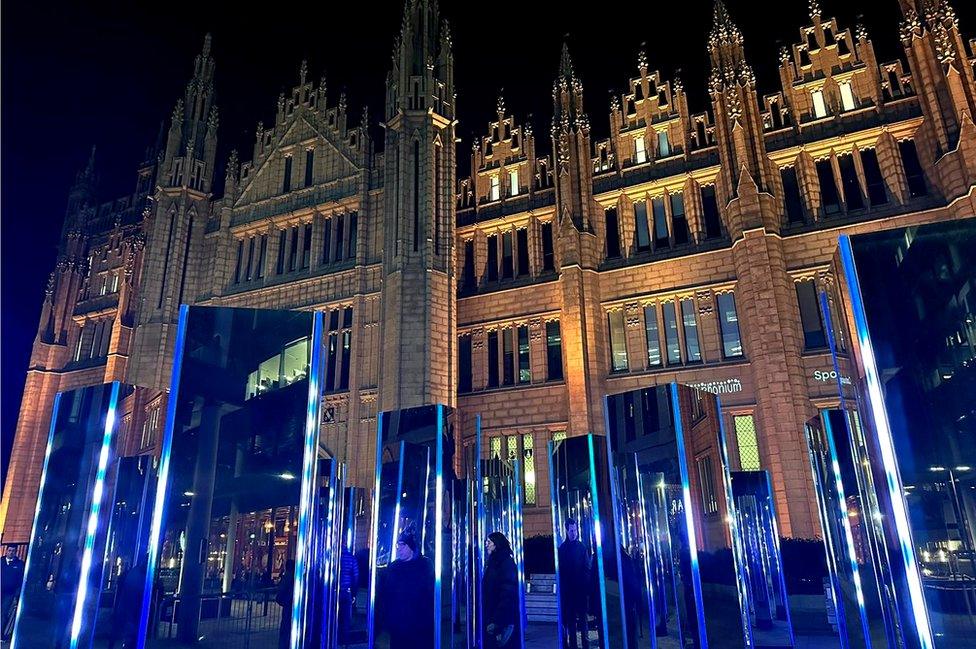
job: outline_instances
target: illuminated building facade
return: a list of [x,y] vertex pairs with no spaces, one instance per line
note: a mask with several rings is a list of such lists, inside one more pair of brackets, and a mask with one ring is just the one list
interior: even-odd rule
[[[836,379],[817,295],[823,289],[836,296],[830,263],[840,235],[960,218],[976,213],[976,90],[973,58],[947,2],[901,0],[904,63],[877,61],[867,33],[823,16],[815,2],[795,44],[780,51],[780,90],[761,96],[744,55],[742,34],[719,1],[707,45],[711,63],[707,106],[690,107],[680,79],[662,79],[642,53],[625,92],[610,101],[610,138],[591,141],[589,117],[605,113],[583,104],[584,88],[564,47],[554,83],[550,133],[538,139],[532,124],[511,115],[501,97],[486,135],[471,145],[470,177],[457,178],[454,68],[450,34],[432,2],[410,0],[388,75],[382,148],[371,135],[369,115],[350,116],[345,95],[334,98],[301,67],[298,86],[278,99],[274,125],[258,125],[250,162],[230,154],[224,179],[214,179],[218,131],[209,36],[167,130],[147,153],[132,194],[108,203],[95,201],[93,163],[80,173],[69,198],[58,264],[52,271],[35,341],[0,516],[4,543],[28,541],[55,393],[116,380],[141,386],[120,408],[126,453],[155,453],[163,428],[179,305],[187,304],[324,311],[325,392],[321,445],[351,466],[350,482],[367,487],[373,474],[377,412],[429,404],[457,407],[464,432],[474,439],[474,415],[480,414],[488,451],[523,457],[526,536],[551,530],[545,448],[550,439],[602,431],[604,395],[678,381],[719,393],[726,414],[732,469],[769,470],[783,536],[810,538],[820,534],[802,425],[820,409],[838,405]],[[719,483],[720,459],[707,453],[695,456],[697,476]]]

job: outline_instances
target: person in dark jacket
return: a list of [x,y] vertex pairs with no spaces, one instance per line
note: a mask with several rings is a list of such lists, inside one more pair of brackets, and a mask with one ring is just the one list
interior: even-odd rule
[[558,584],[559,600],[563,629],[563,646],[575,649],[580,645],[586,649],[588,642],[587,607],[587,596],[590,585],[590,558],[587,549],[579,539],[579,530],[577,522],[573,519],[566,519],[565,524],[565,538],[558,550]]
[[486,649],[507,649],[521,646],[520,618],[517,568],[509,541],[504,535],[498,532],[494,532],[488,536],[486,544],[488,555],[482,580],[482,610],[484,629],[484,640]]
[[282,607],[279,628],[279,649],[287,649],[290,644],[293,598],[294,600],[295,573],[296,563],[294,559],[289,559],[279,581],[275,601]]
[[383,621],[390,638],[389,649],[435,649],[434,620],[434,571],[432,562],[421,554],[415,536],[409,530],[399,536],[396,546],[396,559],[385,569],[382,581],[382,595]]
[[2,589],[2,608],[0,620],[3,640],[8,641],[12,634],[16,609],[24,577],[25,564],[16,554],[17,547],[9,544],[5,550],[5,554],[0,563],[0,589]]

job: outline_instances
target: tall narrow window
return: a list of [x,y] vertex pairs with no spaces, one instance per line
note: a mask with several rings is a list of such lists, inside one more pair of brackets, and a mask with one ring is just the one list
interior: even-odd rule
[[546,321],[546,345],[547,367],[547,380],[552,381],[561,380],[563,376],[561,339],[559,320]]
[[314,158],[314,149],[308,149],[306,152],[305,168],[304,173],[304,186],[307,187],[311,186],[313,182]]
[[840,212],[841,208],[838,194],[834,178],[831,160],[829,158],[816,161],[816,166],[821,196],[821,201],[823,214],[828,215]]
[[812,91],[812,98],[813,114],[815,119],[823,118],[827,116],[827,111],[822,88]]
[[441,255],[441,244],[442,194],[442,170],[441,147],[438,143],[434,148],[435,152],[434,181],[434,233],[433,235],[434,255]]
[[541,225],[542,248],[543,264],[543,270],[551,271],[554,270],[554,258],[553,229],[552,222],[546,222]]
[[276,265],[276,274],[280,275],[284,273],[285,267],[286,243],[287,230],[283,229],[279,231],[279,236]]
[[290,191],[291,187],[291,178],[293,162],[292,156],[285,156],[284,163],[283,184],[282,193],[286,193]]
[[733,415],[733,425],[735,433],[741,471],[761,471],[761,464],[757,436],[753,414]]
[[496,281],[498,278],[498,239],[497,235],[489,235],[487,238],[487,264],[486,275],[488,281]]
[[800,281],[795,284],[804,338],[804,345],[806,350],[823,349],[827,344],[826,338],[822,322],[822,317],[814,281]]
[[494,175],[490,177],[490,187],[489,200],[494,201],[499,200],[500,196],[500,179],[498,175]]
[[503,354],[503,373],[502,380],[504,386],[513,385],[515,381],[515,362],[513,338],[513,329],[510,327],[503,330],[502,334]]
[[308,269],[310,265],[312,238],[312,223],[306,223],[303,227],[302,258],[301,269]]
[[717,296],[720,329],[722,338],[723,354],[725,358],[739,357],[743,354],[734,295],[730,293],[722,293]]
[[657,316],[657,310],[655,305],[644,306],[643,310],[645,327],[645,336],[647,351],[647,363],[648,367],[659,367],[662,363],[659,328]]
[[238,243],[236,260],[234,278],[234,284],[240,283],[241,277],[241,273],[244,251],[244,243],[242,238]]
[[[419,248],[421,222],[420,215],[420,146],[419,141],[414,141],[413,172],[413,250],[418,252]],[[337,236],[337,246],[341,249],[342,236]]]
[[536,478],[534,456],[534,442],[532,433],[526,433],[522,435],[522,460],[524,468],[523,478],[524,496],[524,501],[526,505],[537,505],[536,486]]
[[498,330],[488,332],[487,337],[488,368],[487,387],[497,387],[499,384],[499,359]]
[[838,160],[846,205],[848,210],[855,210],[864,208],[864,203],[860,184],[854,164],[853,155],[840,155]]
[[635,237],[636,249],[639,251],[647,251],[651,249],[650,231],[648,222],[646,201],[641,201],[634,204],[635,216]]
[[865,149],[860,151],[861,159],[864,172],[868,196],[871,206],[873,207],[888,203],[887,187],[880,168],[876,152],[874,149]]
[[714,185],[708,185],[700,187],[700,195],[702,203],[705,239],[721,238],[721,224]]
[[336,375],[338,359],[338,343],[339,313],[337,309],[330,311],[329,322],[329,333],[327,341],[327,352],[326,367],[325,388],[326,392],[335,390],[336,382]]
[[334,261],[339,262],[344,258],[343,252],[344,246],[344,215],[340,214],[335,217],[336,222],[335,245],[335,254]]
[[674,302],[666,302],[662,306],[664,322],[666,354],[667,364],[672,365],[681,363],[681,352],[679,338],[678,324]]
[[288,269],[290,271],[296,270],[298,258],[298,245],[299,231],[298,226],[294,226],[290,228],[289,237],[289,246]]
[[464,261],[462,281],[462,288],[466,290],[474,289],[476,280],[475,275],[474,242],[470,239],[464,242]]
[[245,281],[250,281],[252,278],[252,272],[254,259],[255,245],[254,237],[249,237],[248,241],[247,258],[245,276]]
[[667,219],[663,195],[652,198],[652,206],[654,225],[654,248],[665,248],[670,246]]
[[620,257],[620,241],[618,215],[616,208],[610,208],[605,211],[606,235],[606,256],[610,259]]
[[267,262],[267,255],[268,235],[263,233],[260,238],[258,259],[256,271],[256,278],[260,279],[264,277],[265,273],[265,266]]
[[519,184],[518,169],[513,169],[509,171],[509,188],[511,196],[517,196],[519,193]]
[[528,326],[523,325],[518,327],[517,332],[518,358],[518,383],[531,383],[530,355]]
[[608,324],[611,352],[611,369],[615,372],[628,370],[628,365],[623,310],[616,310],[608,313]]
[[635,161],[637,165],[647,161],[646,145],[643,136],[639,136],[634,139],[635,153]]
[[119,282],[119,273],[114,273],[111,275],[110,286],[110,292],[114,293],[118,292]]
[[672,218],[672,234],[675,245],[682,245],[689,242],[689,232],[682,193],[673,193],[669,196]]
[[349,216],[349,230],[347,254],[347,258],[353,260],[355,259],[358,239],[358,212],[351,212]]
[[928,193],[925,179],[925,175],[919,160],[916,146],[914,140],[903,140],[899,142],[899,150],[906,175],[910,196],[912,198],[922,197]]
[[519,276],[524,276],[529,274],[528,230],[524,228],[516,230],[516,257],[517,263],[516,274]]
[[661,158],[671,156],[671,149],[668,134],[666,130],[657,132],[658,152],[658,157]]
[[784,199],[786,215],[789,224],[800,224],[804,223],[804,210],[795,167],[785,167],[780,169],[784,190]]
[[690,298],[681,300],[681,307],[686,356],[687,362],[692,363],[701,361],[701,355],[694,301]]
[[839,86],[841,98],[841,102],[843,110],[846,111],[854,110],[856,106],[851,83],[850,81],[840,83]]
[[502,239],[502,279],[509,279],[513,278],[514,274],[513,247],[512,235],[511,231],[503,232]]
[[470,393],[472,389],[472,337],[469,335],[459,337],[458,346],[458,394]]
[[341,342],[341,366],[338,390],[346,390],[349,386],[349,382],[351,359],[351,330],[345,329],[342,333]]
[[329,218],[324,220],[323,227],[323,239],[322,262],[325,266],[331,263],[332,257],[332,237],[333,219]]

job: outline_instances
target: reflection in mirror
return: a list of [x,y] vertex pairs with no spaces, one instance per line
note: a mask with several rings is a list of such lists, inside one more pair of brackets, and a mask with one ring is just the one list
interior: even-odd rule
[[148,648],[176,642],[216,646],[231,639],[255,647],[300,647],[307,643],[304,607],[307,586],[317,570],[309,553],[316,521],[315,490],[321,318],[320,313],[203,307],[182,307],[166,432],[163,443],[148,581],[143,608],[143,625]]
[[471,531],[468,526],[470,487],[461,476],[462,463],[451,409],[436,405],[381,413],[378,426],[377,456],[372,528],[369,624],[369,647],[397,648],[460,648],[470,645],[467,602],[471,565]]
[[102,586],[111,570],[105,570],[106,541],[115,530],[108,529],[115,519],[112,497],[117,479],[118,462],[116,458],[118,407],[133,388],[116,382],[59,393],[55,400],[31,537],[12,639],[13,647],[62,647],[66,649],[91,646]]

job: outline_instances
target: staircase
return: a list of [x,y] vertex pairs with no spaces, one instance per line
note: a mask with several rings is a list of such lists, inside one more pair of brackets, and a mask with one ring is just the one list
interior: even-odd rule
[[527,584],[525,597],[526,617],[528,622],[545,622],[556,623],[558,620],[555,575],[551,574],[531,574]]

